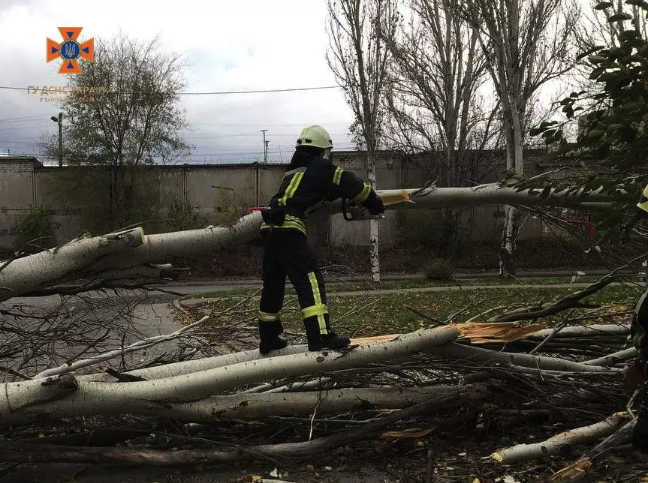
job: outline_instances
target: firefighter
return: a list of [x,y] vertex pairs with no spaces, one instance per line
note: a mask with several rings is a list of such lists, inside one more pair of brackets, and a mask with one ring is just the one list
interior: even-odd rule
[[303,129],[297,140],[294,154],[280,184],[279,190],[271,199],[267,207],[262,210],[263,222],[261,229],[261,236],[264,248],[262,276],[263,282],[258,321],[260,340],[259,350],[263,354],[286,347],[287,343],[280,335],[284,332],[280,314],[283,305],[286,276],[290,281],[297,293],[308,344],[309,351],[318,351],[325,348],[340,349],[350,344],[350,339],[336,334],[331,326],[327,304],[325,286],[321,272],[307,241],[306,218],[327,202],[346,197],[359,206],[364,206],[374,215],[384,213],[384,204],[372,187],[352,173],[334,165],[329,159],[333,146],[330,134],[322,126],[312,125]]
[[[648,388],[647,384],[648,368],[648,336],[648,303],[648,290],[639,299],[635,307],[631,328],[631,337],[638,354],[635,360],[625,368],[624,375],[627,382],[632,385],[641,385],[643,390],[643,401],[632,436],[633,448],[644,453],[648,453]],[[648,215],[648,184],[643,190],[637,205],[645,219]]]

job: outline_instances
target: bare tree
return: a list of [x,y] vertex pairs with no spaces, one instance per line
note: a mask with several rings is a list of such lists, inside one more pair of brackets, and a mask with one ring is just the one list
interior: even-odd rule
[[[493,138],[499,131],[497,100],[489,104],[479,92],[487,77],[486,64],[479,42],[479,32],[475,30],[451,8],[451,0],[412,0],[408,2],[409,17],[391,38],[386,36],[383,28],[379,31],[391,54],[390,71],[390,90],[385,97],[388,112],[390,133],[386,135],[394,145],[409,151],[422,151],[441,152],[441,159],[438,163],[438,181],[441,186],[457,187],[476,183],[485,172],[478,173],[481,156],[468,156],[468,150],[482,152],[487,145],[498,144]],[[443,210],[444,226],[455,227],[443,231],[447,233],[444,244],[451,257],[455,254],[457,246],[456,229],[459,211],[449,208]]]
[[[376,189],[376,178],[374,153],[378,148],[381,136],[384,114],[381,103],[386,87],[389,54],[382,37],[376,35],[376,28],[384,29],[386,37],[391,37],[397,25],[398,17],[395,0],[327,0],[329,18],[328,31],[331,48],[327,54],[327,60],[330,67],[343,87],[349,105],[354,113],[356,129],[361,135],[367,155],[367,166],[368,178],[373,188]],[[370,220],[370,258],[373,281],[380,281],[378,227],[378,220]]]
[[[578,6],[571,0],[469,0],[461,2],[453,1],[453,9],[470,23],[480,34],[479,38],[493,85],[502,106],[502,114],[507,146],[507,170],[514,170],[519,176],[524,172],[523,144],[528,127],[525,122],[532,98],[542,86],[568,72],[573,67],[572,38],[580,12]],[[500,252],[500,270],[503,275],[515,270],[513,264],[504,262],[510,261],[514,251],[517,221],[515,208],[507,205],[505,225]]]

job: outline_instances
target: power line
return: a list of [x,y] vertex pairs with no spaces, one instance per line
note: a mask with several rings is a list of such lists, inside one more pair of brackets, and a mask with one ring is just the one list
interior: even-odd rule
[[[205,137],[213,137],[209,134],[193,134],[203,131],[208,127],[212,127],[216,128],[223,127],[240,127],[244,128],[268,125],[268,123],[237,123],[239,124],[223,123],[199,122],[188,121],[192,128],[194,126],[200,127],[200,130],[183,132],[184,136],[196,137],[200,136]],[[270,124],[270,128],[304,127],[302,126],[308,122],[303,123],[284,123]],[[41,116],[34,116],[34,119],[15,121],[6,120],[8,122],[33,122],[49,120],[49,116],[45,114]],[[350,125],[352,121],[343,122],[337,121],[333,122],[317,121],[322,125],[327,126]],[[10,128],[0,127],[0,131],[8,129],[33,129],[45,126],[49,126],[49,124],[37,125],[23,126],[18,128],[12,127]],[[233,135],[239,136],[250,135],[259,135],[255,132],[245,133],[240,133],[226,134],[221,135],[226,137]],[[295,136],[296,134],[279,133],[271,136]],[[214,137],[222,136],[215,134]]]
[[33,121],[42,120],[43,116],[37,115],[33,115],[31,116],[20,117],[10,118],[6,118],[0,119],[0,122],[29,122]]
[[[195,92],[177,92],[176,95],[222,95],[245,94],[272,93],[307,91],[335,89],[343,88],[341,86],[335,85],[333,86],[322,86],[308,87],[290,88],[270,89],[248,90],[217,91]],[[26,87],[0,86],[0,90],[11,90],[26,91],[30,88]],[[130,94],[126,92],[116,92],[110,91],[107,93]]]

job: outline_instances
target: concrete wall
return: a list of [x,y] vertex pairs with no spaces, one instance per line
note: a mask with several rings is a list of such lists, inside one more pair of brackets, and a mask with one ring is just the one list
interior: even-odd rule
[[14,226],[27,207],[31,204],[36,204],[36,179],[33,161],[13,160],[9,160],[0,163],[0,241],[0,246],[13,246],[13,242],[15,233]]
[[[275,192],[286,168],[286,164],[260,164],[230,165],[186,165],[149,167],[137,172],[132,181],[142,205],[150,205],[152,210],[145,226],[146,233],[166,231],[164,224],[172,199],[186,200],[206,224],[218,224],[235,220],[248,213],[248,207],[264,205]],[[14,158],[0,157],[0,252],[16,249],[14,225],[30,205],[44,205],[50,212],[54,222],[58,223],[57,243],[62,243],[78,236],[85,231],[97,234],[91,227],[96,220],[98,210],[104,210],[103,218],[109,216],[109,174],[106,168],[43,167],[35,158]],[[376,157],[377,189],[418,188],[439,177],[439,163],[430,156],[413,158],[390,152],[384,152]],[[314,243],[325,242],[335,245],[367,246],[369,239],[369,222],[347,222],[338,214],[330,217],[317,217],[309,222],[310,237]],[[464,210],[461,215],[466,237],[474,241],[499,241],[504,221],[503,206],[483,206]],[[437,210],[415,210],[408,213],[409,228],[399,231],[398,222],[406,218],[401,212],[388,212],[385,219],[380,221],[380,241],[383,246],[390,246],[422,225],[415,218],[428,224],[431,217],[439,215]],[[503,153],[489,153],[487,159],[476,159],[469,177],[475,184],[500,180],[504,163]],[[365,154],[357,152],[335,152],[333,162],[363,178],[367,176]],[[529,152],[526,159],[525,174],[532,175],[555,166],[542,166],[543,152]],[[538,220],[529,220],[521,234],[522,238],[542,236],[546,230]],[[427,226],[427,230],[435,230],[434,226]]]

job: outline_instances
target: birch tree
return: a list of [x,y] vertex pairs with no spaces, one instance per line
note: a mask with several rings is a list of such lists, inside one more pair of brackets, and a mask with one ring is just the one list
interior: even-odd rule
[[[347,101],[355,117],[355,124],[363,143],[367,157],[367,175],[372,187],[376,190],[375,153],[379,145],[383,125],[384,115],[381,103],[386,87],[389,53],[382,38],[376,35],[376,27],[384,29],[387,37],[391,36],[398,22],[398,14],[395,0],[327,0],[329,20],[328,33],[331,48],[327,54],[327,60],[338,81],[343,87]],[[370,261],[373,281],[380,282],[378,221],[371,219],[370,224]]]
[[[483,54],[487,60],[486,67],[501,105],[506,142],[507,168],[522,177],[524,171],[523,143],[528,129],[526,118],[533,97],[543,86],[567,73],[573,67],[572,40],[580,9],[570,0],[468,0],[453,3],[453,9],[470,23],[473,28],[479,32],[479,39]],[[517,218],[515,208],[507,205],[505,224],[500,252],[500,271],[503,276],[509,271],[505,267],[511,259],[514,252],[517,227]]]
[[[482,156],[468,156],[469,149],[481,154],[486,146],[491,147],[498,145],[496,137],[499,132],[497,101],[487,102],[479,92],[487,78],[486,63],[479,44],[479,32],[471,28],[469,24],[452,10],[450,0],[411,0],[408,4],[408,20],[400,25],[392,38],[387,37],[380,31],[391,54],[390,71],[390,89],[386,96],[389,132],[385,135],[395,147],[415,152],[441,152],[437,180],[440,186],[455,187],[473,184],[487,172]],[[457,223],[460,210],[443,209],[444,230],[443,243],[451,258],[456,252]]]

